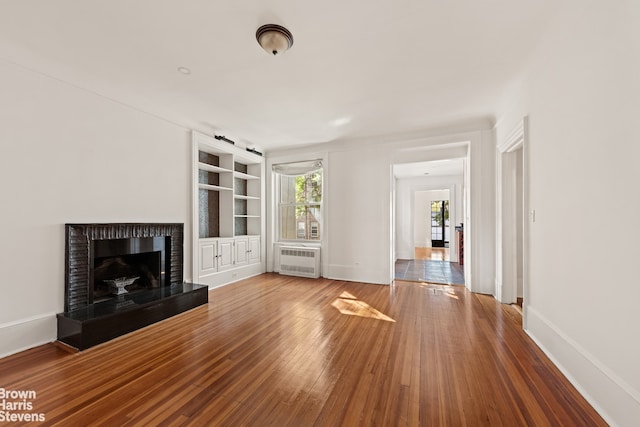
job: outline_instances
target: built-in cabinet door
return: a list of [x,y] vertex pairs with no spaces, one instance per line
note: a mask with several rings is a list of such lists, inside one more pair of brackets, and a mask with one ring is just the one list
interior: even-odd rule
[[200,276],[208,275],[217,271],[217,241],[211,241],[207,242],[200,242]]
[[245,265],[258,263],[261,261],[260,244],[260,236],[253,236],[249,237],[243,237],[212,239],[207,239],[200,242],[199,247],[199,277],[204,277],[222,271]]
[[218,242],[218,271],[221,271],[235,267],[234,266],[234,239],[219,239]]
[[237,266],[244,265],[248,263],[249,249],[248,238],[235,238],[235,265]]
[[259,263],[261,259],[260,248],[260,237],[250,237],[248,241],[249,247],[249,263]]

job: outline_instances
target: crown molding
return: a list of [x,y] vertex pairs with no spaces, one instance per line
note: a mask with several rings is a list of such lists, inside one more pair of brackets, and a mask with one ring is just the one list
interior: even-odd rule
[[522,118],[507,136],[504,141],[498,143],[497,147],[498,151],[502,153],[515,151],[520,148],[524,145],[526,135],[528,128],[528,117],[526,116]]

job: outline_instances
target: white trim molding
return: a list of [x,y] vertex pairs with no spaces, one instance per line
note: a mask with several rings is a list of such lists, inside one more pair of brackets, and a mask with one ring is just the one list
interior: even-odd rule
[[54,341],[57,334],[56,313],[51,313],[38,316],[34,316],[6,323],[0,325],[0,357],[4,357],[33,347]]
[[528,117],[524,116],[522,120],[517,123],[517,124],[502,142],[498,142],[497,148],[500,153],[511,152],[516,150],[520,148],[524,145],[525,137],[526,132],[528,127]]
[[525,331],[558,368],[603,418],[612,426],[627,426],[636,425],[640,419],[640,391],[636,390],[599,360],[566,334],[559,328],[533,307],[528,306],[528,323]]
[[[497,175],[496,184],[496,259],[495,296],[500,302],[509,304],[516,302],[518,295],[518,256],[522,257],[522,282],[525,293],[528,282],[528,255],[527,251],[528,237],[528,223],[522,218],[518,217],[518,203],[523,201],[522,212],[527,212],[528,178],[527,159],[528,117],[523,117],[516,125],[504,140],[496,142],[496,171]],[[516,175],[519,167],[522,167],[522,187],[518,188]],[[522,149],[522,165],[518,165],[515,151]],[[522,247],[518,247],[517,237],[519,230],[522,231]],[[522,322],[526,324],[526,316]]]

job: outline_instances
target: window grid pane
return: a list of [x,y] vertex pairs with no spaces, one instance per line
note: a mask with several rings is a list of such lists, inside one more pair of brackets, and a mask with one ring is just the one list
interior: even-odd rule
[[280,240],[320,240],[321,234],[321,204],[322,174],[320,170],[305,175],[291,176],[279,175],[279,181],[280,203],[279,212]]

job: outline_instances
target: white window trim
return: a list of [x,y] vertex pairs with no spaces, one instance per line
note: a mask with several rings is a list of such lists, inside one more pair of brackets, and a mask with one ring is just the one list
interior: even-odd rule
[[[326,162],[322,157],[312,160],[303,160],[287,162],[274,162],[271,166],[273,179],[272,180],[274,199],[273,208],[275,225],[274,230],[275,234],[273,239],[274,243],[298,244],[302,244],[310,246],[322,246],[326,235],[326,228],[324,227],[325,217]],[[307,163],[310,165],[317,162],[321,163],[319,168],[322,173],[322,197],[320,203],[320,210],[322,217],[318,222],[320,230],[322,230],[320,239],[285,239],[281,238],[281,225],[279,209],[281,205],[280,201],[281,199],[279,177],[282,173],[277,171],[277,167],[289,164],[298,164]],[[301,206],[312,205],[316,205],[319,203],[308,203],[304,204],[296,204]],[[319,169],[317,167],[308,171]],[[297,173],[293,175],[301,175]]]

